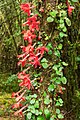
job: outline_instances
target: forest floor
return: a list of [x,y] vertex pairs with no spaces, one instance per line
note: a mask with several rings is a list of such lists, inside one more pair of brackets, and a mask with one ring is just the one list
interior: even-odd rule
[[13,114],[14,111],[11,109],[11,107],[14,102],[15,101],[11,98],[11,94],[9,93],[3,92],[2,94],[0,91],[0,120],[22,120],[22,118],[18,117],[14,117]]

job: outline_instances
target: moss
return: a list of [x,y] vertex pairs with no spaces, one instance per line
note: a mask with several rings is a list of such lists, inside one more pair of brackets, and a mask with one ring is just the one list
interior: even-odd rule
[[1,93],[0,94],[0,116],[2,116],[6,114],[13,113],[13,112],[14,111],[10,110],[13,103],[14,103],[14,99],[11,98],[11,94],[7,93],[3,93],[5,92]]

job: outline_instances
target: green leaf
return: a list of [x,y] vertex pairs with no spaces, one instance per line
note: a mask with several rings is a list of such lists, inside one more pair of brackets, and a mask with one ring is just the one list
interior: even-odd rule
[[72,0],[72,2],[78,2],[78,0]]
[[68,31],[66,30],[68,29],[64,26],[62,30],[64,32]]
[[32,97],[37,98],[37,94],[33,94]]
[[48,43],[47,47],[49,51],[51,48],[53,48],[52,45],[52,43]]
[[48,63],[47,65],[48,60],[47,62],[46,58],[44,58],[41,60],[41,64],[44,69],[48,68]]
[[29,111],[31,111],[31,113],[35,114],[35,107],[33,105],[29,105],[28,108]]
[[61,42],[58,46],[58,50],[59,48],[61,51],[62,47],[62,45]]
[[30,104],[34,104],[35,103],[35,99],[32,99],[30,102]]
[[44,113],[47,119],[51,118],[50,117],[50,111],[48,109],[44,109]]
[[57,100],[62,104],[63,104],[63,100],[60,98]]
[[42,73],[36,74],[35,72],[34,77],[39,77],[41,74]]
[[66,34],[62,32],[60,32],[59,35],[62,39],[62,37],[67,37],[67,34]]
[[42,17],[42,16],[36,9],[35,14],[36,14],[40,17]]
[[27,118],[30,120],[31,120],[32,113],[30,112],[27,113]]
[[46,97],[47,95],[47,94],[44,90],[43,96]]
[[35,108],[39,108],[39,101],[37,100],[34,105]]
[[63,22],[61,25],[60,23],[60,28],[64,28],[65,26],[65,24]]
[[50,86],[49,84],[48,91],[51,92],[54,90],[54,85],[52,83]]
[[57,56],[60,57],[60,54],[59,50],[57,50],[53,53]]
[[47,58],[43,58],[41,61],[42,63],[46,62],[45,63],[49,62],[45,59]]
[[61,105],[60,102],[57,101],[55,106],[60,106]]
[[49,36],[46,36],[45,40],[49,40]]
[[77,56],[76,59],[77,62],[80,62],[80,56]]
[[65,18],[66,24],[69,26],[71,26],[71,22],[69,18]]
[[46,63],[42,63],[42,66],[44,69],[48,68],[48,64]]
[[35,114],[35,110],[36,111],[34,107],[32,110],[31,108],[31,113]]
[[55,10],[54,9],[51,13],[50,11],[50,15],[53,17],[56,17],[56,14],[59,13]]
[[55,71],[58,70],[58,66],[56,65],[55,65],[52,67]]
[[48,105],[50,102],[49,98],[46,97],[44,100],[44,104]]
[[56,72],[57,75],[62,76],[63,74],[64,73],[58,70]]
[[60,80],[56,80],[55,83],[57,84],[61,84],[61,81]]
[[49,50],[48,54],[51,55],[52,55],[52,50]]
[[60,114],[60,109],[56,109],[56,113],[59,114]]
[[64,77],[62,77],[61,80],[63,84],[66,84],[67,83],[67,79]]
[[61,10],[60,13],[60,18],[61,16],[64,17],[66,16],[66,11],[65,10]]
[[59,119],[63,119],[65,117],[61,114],[59,114],[58,117]]
[[55,20],[51,17],[48,17],[47,20],[47,22],[53,22]]
[[39,116],[38,115],[37,120],[45,120],[43,116]]
[[64,62],[62,62],[62,65],[67,66],[68,66],[68,64]]
[[59,19],[61,20],[59,21],[61,24],[65,22],[64,21],[63,19]]
[[35,115],[39,116],[37,115],[39,115],[39,110],[35,110]]
[[50,120],[55,120],[55,119],[51,117]]

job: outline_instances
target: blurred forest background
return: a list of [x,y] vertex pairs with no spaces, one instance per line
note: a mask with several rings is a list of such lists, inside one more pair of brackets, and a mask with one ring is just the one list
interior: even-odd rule
[[[11,98],[11,92],[16,91],[19,89],[18,84],[18,82],[16,74],[17,73],[19,69],[17,66],[17,61],[18,61],[16,56],[20,53],[20,46],[23,42],[23,39],[21,34],[22,28],[22,22],[23,22],[25,18],[24,14],[21,13],[20,7],[19,7],[21,3],[25,1],[26,0],[0,0],[0,116],[10,116],[11,112],[12,112],[10,109],[14,101]],[[71,120],[80,120],[80,3],[75,3],[75,8],[73,16],[70,18],[72,22],[71,28],[70,26],[68,29],[68,41],[66,40],[64,44],[64,50],[63,48],[64,53],[62,57],[63,60],[68,63],[68,67],[66,69],[65,67],[64,73],[68,81],[66,86],[66,91],[63,97],[65,103],[64,106],[64,110],[67,111],[66,116],[66,118],[69,118]],[[16,120],[16,118],[14,119]],[[52,5],[52,2],[51,3]]]

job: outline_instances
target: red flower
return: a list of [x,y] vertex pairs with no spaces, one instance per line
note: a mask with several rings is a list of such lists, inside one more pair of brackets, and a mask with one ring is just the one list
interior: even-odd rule
[[26,61],[28,56],[25,57],[17,63],[19,64],[17,65],[20,65],[21,64],[23,68],[26,64]]
[[[18,74],[18,78],[22,80],[19,85],[20,86],[24,87],[22,86],[24,86],[28,88],[29,90],[31,87],[30,75],[25,73],[25,71],[22,71],[22,72]],[[18,99],[20,97],[19,95]],[[24,94],[24,93],[23,92],[23,94]]]
[[31,17],[27,18],[27,22],[31,22],[29,23],[36,21],[37,20],[37,16],[39,15],[36,14]]
[[38,32],[39,28],[39,26],[40,22],[38,21],[37,20],[37,15],[35,15],[27,19],[27,22],[23,23],[23,26],[28,25],[30,30],[33,32],[34,32],[35,28]]
[[13,106],[12,104],[12,109],[22,107],[22,104],[19,102],[15,103]]
[[21,46],[23,52],[26,52],[28,55],[29,53],[34,51],[34,45],[33,47],[30,43],[29,45],[25,47],[26,46]]
[[31,13],[30,3],[24,3],[26,4],[21,4],[20,7],[24,12],[28,14],[29,17]]
[[23,96],[26,92],[26,90],[24,90],[24,91],[20,96],[16,97],[16,101],[19,101],[21,99],[22,102],[23,98],[22,99]]
[[39,34],[38,39],[38,40],[42,40],[40,39],[42,38]]
[[19,113],[23,118],[23,114],[22,111],[27,107],[29,106],[27,105],[24,106],[19,110],[14,113],[14,114],[16,117]]
[[17,57],[20,58],[25,58],[27,56],[28,57],[30,55],[28,54],[32,52],[33,54],[34,49],[33,45],[32,47],[31,44],[27,45],[29,46],[21,46],[23,54],[18,55]]
[[30,75],[25,73],[25,71],[21,71],[23,72],[18,73],[18,79],[24,80],[24,78],[28,78],[26,79],[30,78]]
[[24,89],[23,87],[22,89],[17,92],[18,93],[13,92],[11,97],[13,98],[19,96],[19,93],[23,91]]
[[34,34],[29,30],[28,30],[24,33],[24,37],[23,35],[25,41],[26,40],[30,43],[28,44],[32,44],[32,40],[36,38],[36,35]]
[[29,28],[33,33],[35,29],[38,31],[39,31],[39,26],[40,22],[38,20],[37,22],[33,22],[29,27]]
[[39,60],[40,59],[36,56],[34,57],[33,58],[33,62],[30,62],[30,64],[32,64],[36,69],[39,65],[41,67]]
[[16,96],[18,96],[18,94],[17,94],[14,92],[13,92],[11,97],[14,98]]
[[19,58],[21,58],[23,59],[19,61],[18,64],[19,66],[21,64],[23,68],[26,64],[26,62],[30,54],[33,53],[34,49],[34,46],[30,46],[32,45],[30,43],[27,47],[23,46],[21,46],[22,50],[24,53],[20,55],[16,56]]
[[43,78],[41,76],[40,83],[43,82]]
[[16,56],[19,58],[23,58],[26,57],[26,53],[24,53]]
[[45,51],[48,52],[48,49],[47,48],[43,46],[44,47],[40,47],[36,48],[36,52],[37,50],[41,55],[40,60],[42,58]]
[[30,79],[24,78],[25,79],[21,82],[20,82],[19,86],[23,86],[22,87],[24,86],[28,88],[29,90],[31,87],[31,83]]
[[68,8],[68,15],[71,16],[72,12],[74,9],[74,7],[69,5]]

